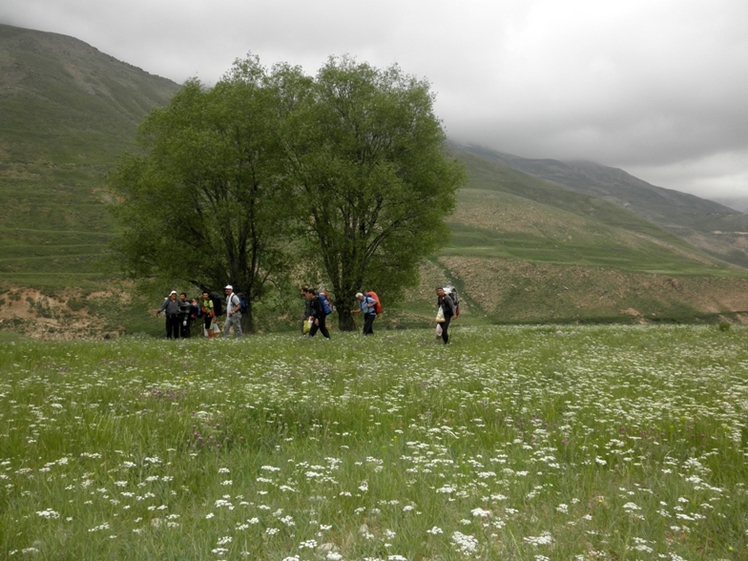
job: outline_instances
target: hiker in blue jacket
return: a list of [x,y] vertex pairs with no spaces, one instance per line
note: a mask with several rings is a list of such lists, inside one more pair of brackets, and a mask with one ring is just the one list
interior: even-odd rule
[[376,318],[376,301],[372,297],[359,292],[355,295],[359,303],[359,308],[351,311],[352,314],[359,313],[363,313],[364,317],[363,335],[373,335],[373,323]]
[[314,322],[309,333],[309,337],[313,337],[319,329],[325,339],[330,340],[330,334],[326,327],[326,313],[322,303],[313,289],[308,289],[305,295],[311,306],[312,312],[309,318]]

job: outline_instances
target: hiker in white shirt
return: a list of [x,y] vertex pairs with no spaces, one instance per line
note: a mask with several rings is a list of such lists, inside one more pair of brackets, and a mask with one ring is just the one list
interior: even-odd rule
[[226,316],[227,318],[224,327],[224,337],[228,337],[232,326],[234,327],[235,335],[238,339],[242,337],[241,320],[242,315],[241,310],[241,302],[238,296],[233,291],[232,285],[227,285],[224,289],[227,298],[226,303]]

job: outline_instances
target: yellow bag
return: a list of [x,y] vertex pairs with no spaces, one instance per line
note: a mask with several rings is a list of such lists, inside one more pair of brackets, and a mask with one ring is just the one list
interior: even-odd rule
[[304,334],[308,334],[310,331],[313,324],[313,320],[305,320],[303,325],[303,329],[302,330]]

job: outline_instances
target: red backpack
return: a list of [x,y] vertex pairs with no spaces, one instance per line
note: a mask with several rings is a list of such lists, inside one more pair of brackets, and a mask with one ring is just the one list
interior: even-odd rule
[[382,307],[378,296],[374,291],[370,291],[366,293],[366,296],[371,297],[375,302],[375,311],[378,316],[382,313]]

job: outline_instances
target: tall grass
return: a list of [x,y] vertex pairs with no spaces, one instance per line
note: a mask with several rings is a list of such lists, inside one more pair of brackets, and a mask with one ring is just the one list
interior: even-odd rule
[[139,339],[70,343],[6,342],[0,355],[0,554],[3,558],[76,559],[355,559],[680,560],[745,559],[747,554],[748,478],[745,419],[748,406],[748,347],[742,327],[627,327],[547,327],[455,328],[451,345],[436,345],[431,331],[415,330],[364,337],[338,333],[332,342],[279,334],[234,340],[170,342]]

